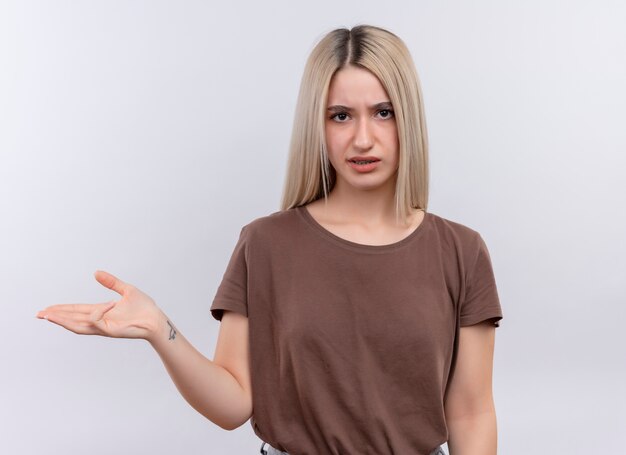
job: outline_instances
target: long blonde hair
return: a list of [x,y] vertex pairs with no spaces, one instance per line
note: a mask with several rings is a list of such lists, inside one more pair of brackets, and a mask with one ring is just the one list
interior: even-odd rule
[[369,70],[379,79],[390,98],[396,119],[399,139],[399,163],[395,194],[396,216],[405,221],[412,207],[427,210],[429,177],[428,158],[428,140],[420,84],[410,53],[401,39],[389,31],[373,26],[361,25],[350,29],[337,29],[330,32],[316,45],[307,61],[302,79],[296,108],[281,208],[283,210],[303,205],[323,197],[327,198],[334,185],[336,176],[327,156],[324,124],[329,86],[333,75],[348,64]]

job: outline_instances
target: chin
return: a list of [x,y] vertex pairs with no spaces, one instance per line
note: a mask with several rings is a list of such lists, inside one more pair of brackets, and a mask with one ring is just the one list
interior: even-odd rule
[[350,182],[349,185],[353,188],[362,191],[372,191],[381,190],[385,189],[388,185],[391,185],[391,183],[387,181],[382,182]]

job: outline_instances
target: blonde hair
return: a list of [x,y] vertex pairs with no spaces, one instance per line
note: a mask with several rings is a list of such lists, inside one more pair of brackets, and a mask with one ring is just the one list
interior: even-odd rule
[[399,163],[395,195],[396,215],[401,220],[406,220],[412,208],[427,210],[428,194],[428,140],[420,84],[410,53],[401,39],[389,31],[373,26],[361,25],[350,29],[337,29],[330,32],[315,46],[306,64],[297,101],[281,208],[283,210],[307,204],[322,197],[327,198],[334,185],[336,175],[328,159],[324,129],[329,87],[333,75],[339,70],[349,65],[357,66],[368,70],[377,77],[387,92],[393,107],[397,125],[399,144]]

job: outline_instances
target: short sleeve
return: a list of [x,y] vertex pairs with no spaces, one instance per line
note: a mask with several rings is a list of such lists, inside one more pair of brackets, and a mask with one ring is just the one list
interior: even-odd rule
[[461,305],[460,314],[460,326],[470,326],[488,320],[492,322],[495,327],[500,327],[500,321],[503,317],[490,255],[484,241],[480,235],[478,237],[477,251],[473,255],[474,259],[473,264],[466,274],[466,288],[465,297]]
[[210,309],[212,316],[221,322],[224,310],[231,310],[248,317],[247,304],[247,279],[248,275],[247,266],[247,238],[246,225],[241,230],[240,235],[215,296]]

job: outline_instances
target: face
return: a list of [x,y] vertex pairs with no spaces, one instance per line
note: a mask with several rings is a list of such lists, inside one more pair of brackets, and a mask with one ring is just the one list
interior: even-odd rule
[[325,126],[326,139],[329,160],[336,172],[335,189],[349,187],[362,190],[387,190],[395,193],[395,181],[399,157],[399,142],[393,107],[385,90],[376,76],[366,69],[348,65],[333,75],[329,89]]

